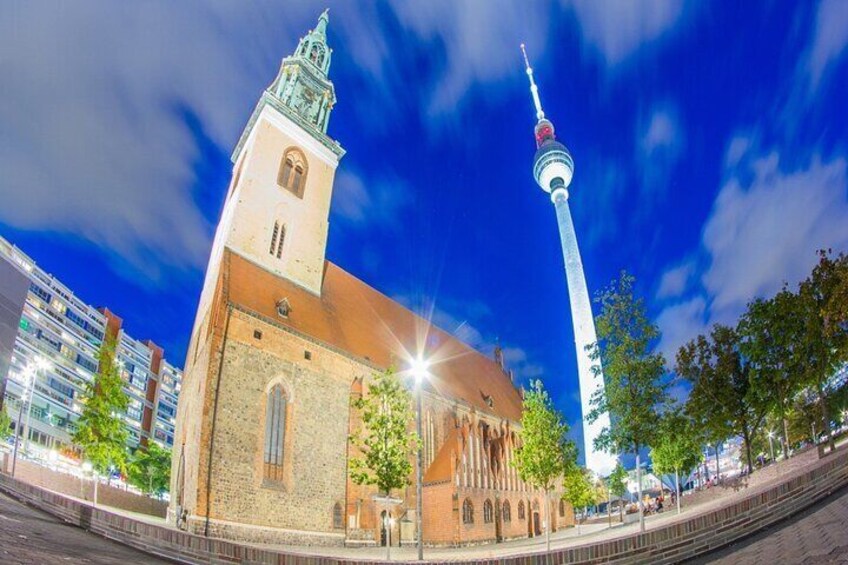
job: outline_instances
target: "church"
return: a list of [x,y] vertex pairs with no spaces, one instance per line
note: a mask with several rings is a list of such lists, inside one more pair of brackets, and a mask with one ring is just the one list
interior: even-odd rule
[[[365,392],[373,375],[393,366],[411,384],[410,361],[418,356],[430,359],[430,376],[423,386],[423,539],[427,545],[461,545],[540,535],[544,530],[544,495],[522,483],[511,463],[517,444],[522,398],[498,348],[490,358],[463,343],[325,259],[334,176],[345,150],[326,134],[336,95],[328,74],[332,55],[326,38],[327,12],[282,63],[277,77],[262,94],[233,153],[233,175],[214,240],[187,355],[175,430],[169,522],[192,533],[257,543],[319,545],[413,544],[415,539],[415,484],[393,495],[404,501],[389,518],[373,499],[376,489],[352,484],[347,465],[354,452],[348,439],[361,423],[352,402]],[[573,509],[552,495],[552,530],[574,524]]]

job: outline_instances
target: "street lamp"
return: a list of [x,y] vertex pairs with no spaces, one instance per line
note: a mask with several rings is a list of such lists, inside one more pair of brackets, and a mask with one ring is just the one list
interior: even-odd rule
[[[34,385],[34,381],[39,370],[48,367],[48,362],[39,356],[33,362],[28,364],[20,375],[23,379],[21,396],[19,400],[19,412],[15,429],[16,430],[11,473],[13,478],[15,475],[17,455],[20,441],[25,441],[25,452],[28,446],[30,403]],[[23,434],[22,429],[22,420],[25,405],[26,406],[27,418],[25,427],[27,431],[25,437],[21,438]]]
[[775,462],[773,444],[774,432],[769,430],[768,435],[770,449],[770,453],[772,462],[773,464]]
[[417,538],[418,560],[423,560],[423,538],[422,525],[423,489],[423,447],[422,424],[422,387],[424,379],[429,375],[429,364],[419,356],[413,363],[411,371],[415,379],[416,399],[417,404],[416,419],[416,424],[419,441],[416,465],[417,484],[416,497],[416,524]]

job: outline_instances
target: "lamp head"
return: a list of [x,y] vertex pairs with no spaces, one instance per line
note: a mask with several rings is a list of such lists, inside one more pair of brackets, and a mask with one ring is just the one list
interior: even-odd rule
[[420,356],[412,362],[411,371],[415,379],[416,384],[420,385],[423,381],[429,374],[429,363]]

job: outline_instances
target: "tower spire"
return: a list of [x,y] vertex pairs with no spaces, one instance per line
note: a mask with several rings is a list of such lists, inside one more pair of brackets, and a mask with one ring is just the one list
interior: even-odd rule
[[530,88],[536,112],[537,119],[540,121],[545,118],[538,92],[538,88],[533,77],[533,70],[529,62],[528,56],[527,56],[524,43],[521,43],[520,47],[523,55],[526,68],[526,72],[529,78],[530,84]]

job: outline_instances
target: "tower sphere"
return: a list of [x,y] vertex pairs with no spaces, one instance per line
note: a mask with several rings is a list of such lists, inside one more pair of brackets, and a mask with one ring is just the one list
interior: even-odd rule
[[550,193],[559,188],[567,190],[573,177],[574,164],[571,155],[566,147],[555,139],[553,124],[545,118],[536,123],[535,134],[538,148],[534,157],[534,178],[543,190]]

